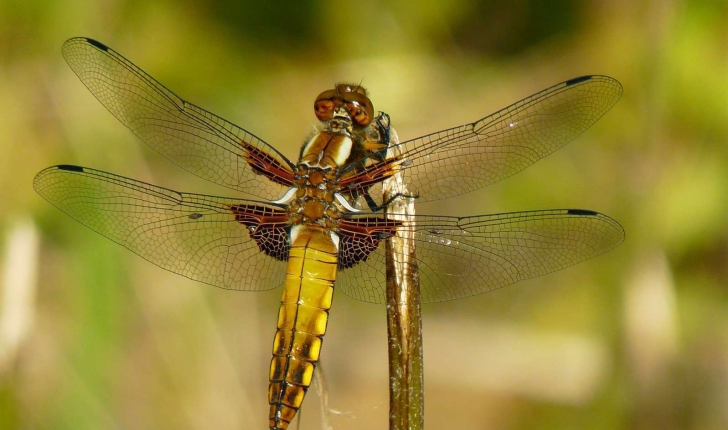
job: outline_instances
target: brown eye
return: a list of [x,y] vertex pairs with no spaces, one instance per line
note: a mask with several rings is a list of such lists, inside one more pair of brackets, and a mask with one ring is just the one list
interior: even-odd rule
[[321,121],[328,121],[332,118],[333,114],[334,104],[332,100],[317,100],[314,105],[315,113],[316,117]]
[[371,117],[367,113],[366,111],[362,109],[358,104],[354,103],[347,103],[347,110],[352,118],[356,123],[356,124],[364,127],[368,125],[371,121]]

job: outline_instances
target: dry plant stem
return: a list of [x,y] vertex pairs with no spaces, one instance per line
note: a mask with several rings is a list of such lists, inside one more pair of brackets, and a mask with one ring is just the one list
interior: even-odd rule
[[[424,395],[423,360],[421,320],[421,300],[413,234],[403,228],[398,235],[386,242],[386,280],[388,344],[390,389],[390,430],[421,430],[424,426]],[[386,212],[388,217],[396,219],[398,215],[415,215],[414,198],[398,198],[387,207]],[[398,174],[384,184],[384,196],[385,202],[390,196],[400,193],[407,195],[407,190]]]

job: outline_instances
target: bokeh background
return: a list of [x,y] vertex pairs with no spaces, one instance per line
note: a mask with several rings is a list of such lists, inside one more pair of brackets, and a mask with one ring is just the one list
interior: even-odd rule
[[[65,162],[90,166],[179,190],[235,195],[184,172],[142,144],[95,100],[61,59],[60,46],[69,36],[91,36],[113,47],[183,97],[243,126],[293,158],[315,122],[311,107],[316,94],[340,81],[364,82],[377,108],[389,113],[402,140],[470,122],[555,83],[584,74],[607,74],[621,81],[626,92],[615,108],[573,143],[514,177],[459,198],[419,207],[419,211],[460,215],[565,207],[594,209],[620,220],[628,235],[624,244],[609,253],[569,269],[477,297],[424,307],[426,427],[433,429],[728,429],[728,3],[724,1],[554,1],[337,2],[305,0],[284,8],[261,1],[6,1],[0,2],[0,228],[2,287],[0,299],[0,429],[261,429],[267,426],[267,374],[280,290],[262,293],[225,292],[161,270],[70,219],[40,198],[32,189],[33,176],[44,167]],[[322,359],[328,407],[320,408],[320,394],[313,389],[305,401],[300,429],[322,429],[322,408],[334,429],[387,429],[388,404],[385,308],[361,303],[339,294],[334,302]]]

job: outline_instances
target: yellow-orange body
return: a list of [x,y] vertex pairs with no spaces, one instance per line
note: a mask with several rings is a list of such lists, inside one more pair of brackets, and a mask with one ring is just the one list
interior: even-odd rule
[[341,208],[334,195],[338,187],[335,181],[337,169],[343,165],[350,156],[356,137],[344,128],[337,131],[326,130],[315,135],[303,148],[296,172],[296,187],[288,207],[291,225],[290,242],[287,270],[281,302],[270,370],[269,401],[269,426],[271,430],[282,430],[287,428],[297,412],[311,383],[326,329],[332,300],[338,265],[339,238],[335,233]]
[[329,233],[320,228],[303,226],[291,244],[286,276],[279,314],[277,330],[274,340],[270,376],[269,398],[270,408],[270,427],[274,429],[285,429],[300,407],[307,389],[311,383],[314,370],[319,357],[323,336],[326,331],[329,310],[331,306],[337,269],[337,247]]

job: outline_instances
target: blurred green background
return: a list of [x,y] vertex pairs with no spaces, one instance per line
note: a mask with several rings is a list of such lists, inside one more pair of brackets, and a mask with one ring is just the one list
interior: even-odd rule
[[[70,219],[39,197],[31,187],[36,172],[60,162],[86,165],[180,190],[235,196],[179,169],[141,143],[94,99],[62,60],[59,47],[70,36],[90,36],[110,45],[183,97],[243,126],[293,158],[316,121],[311,108],[316,95],[340,81],[364,81],[377,109],[388,112],[402,140],[473,121],[552,84],[583,74],[606,74],[621,80],[626,92],[615,108],[572,144],[516,176],[466,196],[419,207],[419,211],[460,215],[565,207],[594,209],[620,220],[627,233],[627,242],[609,253],[566,270],[477,297],[424,307],[426,426],[433,429],[728,429],[728,3],[724,1],[535,1],[351,2],[299,1],[290,9],[262,2],[162,1],[4,1],[0,5],[0,187],[3,258],[0,304],[0,429],[262,429],[267,425],[267,374],[280,290],[257,294],[228,292],[197,283],[159,269]],[[359,303],[339,293],[332,310],[322,362],[334,429],[383,429],[388,425],[385,307]],[[304,404],[301,429],[321,428],[320,395],[312,389]]]

